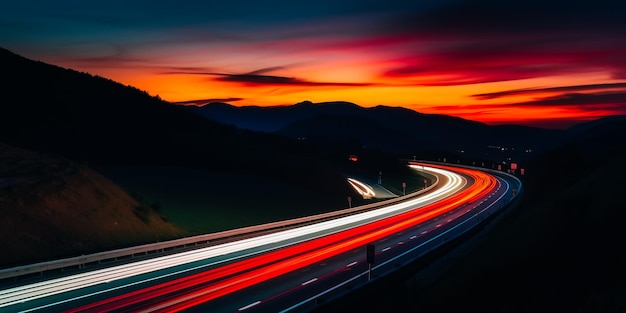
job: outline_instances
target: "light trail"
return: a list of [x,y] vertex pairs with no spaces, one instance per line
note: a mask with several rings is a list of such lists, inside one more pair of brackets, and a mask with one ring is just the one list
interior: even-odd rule
[[[335,233],[344,229],[364,224],[373,219],[382,218],[433,202],[451,195],[465,187],[466,182],[461,176],[448,170],[435,167],[424,167],[423,170],[445,176],[448,180],[441,188],[433,192],[404,202],[369,211],[318,223],[256,237],[180,253],[88,272],[17,287],[0,291],[0,307],[6,306],[91,286],[177,266],[228,254],[250,250],[263,246],[281,243],[278,247],[287,246],[297,243],[317,238],[330,233]],[[207,267],[216,265],[223,262],[230,261],[230,259],[207,264]],[[273,250],[277,246],[273,246],[265,250]],[[266,251],[258,251],[250,254],[258,254]],[[237,257],[239,258],[248,257],[248,254]]]
[[[96,312],[116,310],[131,305],[136,306],[146,303],[140,308],[145,312],[177,312],[237,291],[340,254],[415,226],[454,209],[461,205],[485,196],[496,187],[496,178],[475,170],[455,169],[473,178],[475,183],[465,190],[435,203],[367,224],[249,259],[171,281],[83,306],[67,312]],[[162,297],[166,299],[155,305],[151,303]]]
[[365,199],[370,199],[375,196],[375,193],[372,187],[355,179],[351,178],[347,179],[349,183],[353,188],[356,191]]
[[[385,261],[373,267],[372,270],[376,270],[384,267],[401,258],[414,252],[418,249],[422,248],[428,244],[437,240],[464,224],[469,222],[474,217],[486,211],[495,205],[506,196],[508,191],[511,189],[510,185],[506,180],[498,178],[499,186],[497,189],[498,191],[503,184],[505,189],[497,199],[479,211],[475,212],[473,216],[465,220],[442,233],[435,236],[414,246],[408,250],[396,255],[392,258]],[[364,271],[340,283],[333,286],[329,286],[327,289],[297,303],[280,311],[282,313],[288,312],[296,308],[311,302],[339,288],[347,286],[347,285],[360,277],[363,277],[369,274],[368,271]],[[472,209],[465,211],[465,214],[473,210]],[[418,236],[413,235],[410,239],[416,238]],[[270,299],[265,300],[261,300],[261,302],[269,301]],[[491,194],[488,198],[490,198],[495,194]]]

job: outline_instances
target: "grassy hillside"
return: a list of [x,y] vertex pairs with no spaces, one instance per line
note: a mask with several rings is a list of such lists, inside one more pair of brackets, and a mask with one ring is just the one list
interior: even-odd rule
[[138,202],[127,193],[107,179],[84,166],[80,165],[61,157],[37,153],[0,143],[0,225],[0,237],[8,240],[0,240],[0,251],[4,251],[0,259],[0,268],[83,254],[138,244],[160,241],[182,237],[187,233],[164,220],[160,215],[149,207]]

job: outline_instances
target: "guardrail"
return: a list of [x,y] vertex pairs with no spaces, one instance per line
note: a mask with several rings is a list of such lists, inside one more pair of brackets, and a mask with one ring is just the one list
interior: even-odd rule
[[433,177],[432,184],[415,192],[403,196],[366,205],[325,213],[293,219],[245,227],[236,229],[166,241],[107,251],[61,259],[8,268],[4,269],[0,269],[0,280],[65,268],[75,267],[82,268],[87,264],[94,263],[126,257],[133,257],[136,255],[144,255],[151,252],[160,252],[169,249],[186,247],[190,245],[196,245],[202,243],[208,243],[212,241],[277,229],[321,221],[326,219],[368,210],[402,201],[414,197],[431,190],[437,186],[439,182],[438,176],[423,172]]

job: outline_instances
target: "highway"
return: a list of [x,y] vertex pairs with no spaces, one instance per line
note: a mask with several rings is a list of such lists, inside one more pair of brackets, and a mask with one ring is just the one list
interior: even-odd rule
[[[367,283],[373,273],[378,276],[425,253],[453,236],[481,212],[502,206],[512,197],[508,180],[473,169],[431,164],[413,164],[414,168],[437,175],[441,183],[431,191],[371,210],[297,227],[193,250],[35,282],[3,289],[0,293],[0,311],[15,312],[60,311],[69,312],[113,312],[242,311],[256,312],[303,311],[313,308],[321,300]],[[376,262],[370,273],[365,257],[364,246],[374,244],[376,248]]]

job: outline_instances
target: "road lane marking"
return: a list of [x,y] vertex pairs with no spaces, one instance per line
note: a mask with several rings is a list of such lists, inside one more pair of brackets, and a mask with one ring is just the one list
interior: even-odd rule
[[314,282],[318,280],[318,278],[314,278],[312,279],[311,279],[307,281],[302,283],[301,285],[303,286]]
[[260,299],[259,301],[254,302],[239,309],[237,310],[239,311],[243,311],[248,309],[261,303]]

